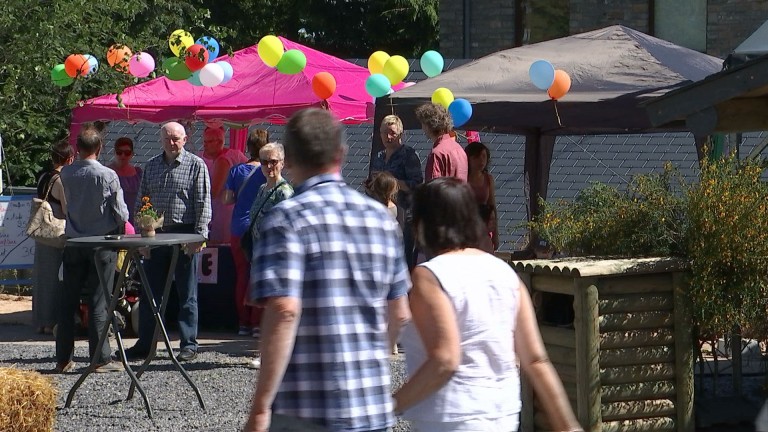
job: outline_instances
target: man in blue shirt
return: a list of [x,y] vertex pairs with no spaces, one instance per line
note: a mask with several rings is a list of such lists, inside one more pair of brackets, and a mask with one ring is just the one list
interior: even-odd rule
[[286,168],[297,186],[294,196],[274,206],[262,221],[259,241],[254,244],[249,299],[253,303],[262,303],[265,308],[262,320],[261,369],[245,431],[268,431],[272,411],[323,426],[332,431],[385,431],[395,423],[391,398],[388,331],[396,332],[409,317],[406,294],[411,285],[403,255],[400,231],[397,223],[382,205],[346,186],[339,173],[347,147],[342,142],[342,126],[324,109],[307,109],[293,115],[286,126],[284,138]]
[[[95,128],[85,128],[76,139],[80,159],[62,169],[60,175],[67,203],[66,225],[65,234],[70,238],[123,233],[128,213],[117,173],[98,162],[98,156],[102,148],[102,137]],[[95,353],[100,331],[107,322],[107,299],[99,282],[99,272],[108,287],[113,287],[116,253],[110,250],[75,247],[65,247],[63,257],[64,292],[56,336],[56,372],[67,372],[73,368],[74,330],[74,317],[79,307],[81,290],[89,295],[89,319],[88,326],[90,355],[96,358],[98,372],[123,370],[111,361],[110,345],[107,339],[99,352]]]

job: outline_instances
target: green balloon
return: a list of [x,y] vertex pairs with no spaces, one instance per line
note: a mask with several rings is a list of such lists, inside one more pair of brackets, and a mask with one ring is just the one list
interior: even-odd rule
[[285,52],[276,67],[279,72],[290,75],[302,72],[306,65],[307,61],[306,56],[300,50],[292,49]]
[[173,57],[165,60],[163,62],[161,69],[164,75],[166,75],[170,80],[179,81],[185,80],[190,77],[192,73],[186,65],[184,61],[179,58]]
[[67,75],[64,64],[57,64],[51,71],[51,78],[54,84],[61,87],[67,86],[73,83],[74,79],[68,75]]

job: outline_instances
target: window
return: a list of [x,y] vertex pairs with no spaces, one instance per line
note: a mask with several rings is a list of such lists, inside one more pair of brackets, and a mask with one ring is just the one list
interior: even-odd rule
[[706,51],[706,45],[707,9],[706,0],[682,0],[668,1],[650,0],[654,2],[654,36],[685,47],[702,52]]
[[569,0],[515,0],[516,23],[515,28],[515,46],[526,45],[567,36],[569,35]]

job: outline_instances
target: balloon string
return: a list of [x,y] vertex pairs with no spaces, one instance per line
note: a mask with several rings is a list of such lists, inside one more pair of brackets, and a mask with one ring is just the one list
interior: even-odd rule
[[563,127],[559,114],[557,104],[557,100],[552,98],[557,121],[559,127]]

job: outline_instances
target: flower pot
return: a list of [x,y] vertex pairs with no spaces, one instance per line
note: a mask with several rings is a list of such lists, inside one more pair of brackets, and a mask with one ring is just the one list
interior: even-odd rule
[[155,237],[156,235],[156,230],[153,228],[147,228],[145,229],[141,229],[141,237]]

